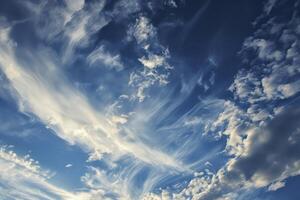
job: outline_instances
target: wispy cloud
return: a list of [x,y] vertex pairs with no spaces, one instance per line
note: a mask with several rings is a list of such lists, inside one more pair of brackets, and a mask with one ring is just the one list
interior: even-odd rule
[[[282,25],[280,20],[276,21],[276,17],[269,19],[270,11],[275,7],[276,1],[268,1],[262,14],[258,19],[261,23],[254,35],[245,40],[241,53],[244,64],[252,67],[239,70],[229,90],[233,93],[234,99],[225,101],[223,109],[214,121],[206,122],[207,134],[212,134],[217,138],[226,137],[225,152],[233,157],[215,173],[202,173],[200,177],[196,177],[191,180],[188,186],[178,193],[166,190],[157,194],[151,194],[145,199],[208,199],[236,199],[259,188],[267,188],[271,192],[284,187],[287,178],[299,175],[299,154],[295,153],[292,157],[290,152],[298,152],[297,148],[299,131],[299,102],[298,98],[299,90],[297,77],[299,76],[298,63],[299,49],[294,47],[298,41],[298,18],[293,17]],[[196,118],[192,118],[187,124],[202,123]],[[279,100],[285,100],[292,105],[281,104]],[[280,37],[280,40],[275,40],[276,36]],[[293,11],[295,17],[298,11]],[[296,8],[300,3],[295,3]],[[242,197],[247,199],[251,197]]]
[[[299,82],[299,18],[296,10],[289,18],[271,16],[278,7],[277,1],[268,1],[254,24],[257,31],[245,40],[239,55],[244,66],[236,73],[228,90],[218,94],[214,93],[219,80],[222,63],[211,57],[200,68],[191,67],[174,56],[177,52],[165,41],[161,41],[161,26],[166,18],[172,18],[184,1],[142,2],[138,0],[103,1],[65,0],[59,3],[45,0],[40,2],[30,1],[15,3],[26,7],[26,20],[10,21],[0,20],[0,67],[5,93],[11,93],[8,100],[17,103],[20,114],[25,114],[49,129],[49,133],[54,134],[69,145],[75,145],[86,156],[82,163],[71,157],[67,162],[59,163],[56,167],[72,174],[72,181],[77,178],[81,188],[64,189],[60,184],[52,184],[51,173],[41,169],[39,164],[28,156],[18,155],[5,146],[0,148],[0,195],[9,198],[40,199],[158,199],[247,199],[247,193],[263,188],[269,191],[275,191],[283,187],[288,178],[299,175],[299,108],[298,96],[300,91]],[[210,1],[206,1],[186,26],[181,35],[184,40],[208,8]],[[161,19],[153,15],[162,13],[155,6],[172,11]],[[25,42],[16,32],[30,24],[24,31]],[[4,137],[15,137],[11,134]]]
[[[27,49],[26,60],[19,60],[15,55],[15,51],[13,46],[3,41],[1,44],[3,50],[0,52],[1,62],[1,68],[9,80],[15,91],[15,96],[21,111],[31,113],[37,117],[47,126],[54,130],[57,135],[71,144],[76,144],[82,147],[86,151],[91,153],[91,159],[100,159],[102,154],[107,153],[117,157],[127,153],[132,154],[141,160],[155,165],[159,163],[168,166],[179,167],[175,160],[171,158],[162,152],[157,151],[138,141],[134,141],[130,142],[127,138],[122,138],[116,124],[105,117],[105,115],[91,106],[86,97],[73,87],[64,76],[62,71],[58,68],[58,63],[54,63],[55,57],[46,49],[40,49],[39,53],[32,54]],[[44,66],[42,70],[39,66]]]
[[117,70],[118,71],[122,70],[124,66],[123,65],[120,58],[120,55],[113,55],[108,52],[106,52],[104,47],[103,45],[97,48],[92,52],[88,55],[87,60],[88,61],[90,65],[94,66],[99,65],[103,65],[108,68]]
[[79,199],[75,193],[72,193],[65,190],[49,183],[49,177],[50,173],[44,170],[42,170],[37,161],[33,160],[29,155],[22,157],[13,152],[10,147],[6,146],[1,146],[0,149],[0,184],[2,185],[0,189],[0,194],[2,198],[9,199],[41,199]]

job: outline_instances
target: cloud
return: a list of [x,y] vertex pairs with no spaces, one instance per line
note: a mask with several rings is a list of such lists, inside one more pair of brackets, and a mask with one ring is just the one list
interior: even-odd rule
[[10,147],[6,146],[0,146],[0,185],[0,194],[2,198],[7,199],[24,199],[28,200],[49,199],[81,199],[76,194],[67,191],[52,184],[48,181],[50,174],[50,172],[44,170],[39,166],[38,162],[34,160],[28,155],[22,157],[13,152]]
[[72,167],[74,165],[70,164],[66,164],[65,167],[68,168]]
[[[298,122],[294,120],[299,118],[296,107],[286,111],[284,100],[296,99],[299,92],[299,57],[299,47],[297,39],[300,31],[295,17],[288,22],[280,22],[269,20],[260,27],[255,34],[246,40],[240,53],[246,67],[237,73],[230,88],[232,96],[225,100],[209,96],[195,98],[199,85],[207,90],[214,86],[216,73],[211,70],[196,74],[190,77],[181,74],[177,85],[168,84],[173,69],[171,65],[172,58],[167,47],[163,46],[159,39],[157,30],[149,17],[145,14],[136,13],[141,9],[139,1],[119,1],[106,6],[106,2],[77,1],[71,4],[67,0],[61,4],[42,3],[32,7],[35,13],[35,30],[46,47],[40,44],[32,47],[19,45],[10,36],[10,27],[0,31],[0,68],[10,84],[12,96],[17,103],[21,112],[31,116],[45,124],[56,135],[70,144],[77,145],[89,155],[87,172],[81,177],[86,192],[68,192],[38,179],[33,189],[42,187],[52,192],[45,192],[43,196],[58,199],[62,198],[77,199],[140,199],[146,194],[145,199],[233,199],[240,198],[241,192],[259,188],[267,188],[272,191],[284,186],[286,178],[297,175],[299,170],[298,155],[289,156],[294,152],[298,152]],[[129,27],[127,34],[129,43],[134,46],[135,66],[122,71],[129,80],[127,85],[124,81],[117,84],[125,88],[114,101],[97,103],[90,97],[88,92],[79,90],[71,83],[68,65],[79,57],[87,60],[77,65],[104,66],[118,71],[128,64],[120,55],[108,51],[106,47],[94,39],[98,32],[112,20],[119,24],[124,17],[127,23],[135,19]],[[168,180],[173,181],[176,175],[193,178],[187,185],[181,180],[174,187],[178,192],[171,191],[167,188],[156,190]],[[228,159],[224,167],[217,166],[211,171],[212,166],[204,163],[218,156]],[[209,0],[191,21],[192,26],[206,10],[210,2]],[[101,85],[98,90],[100,96],[107,97],[116,91],[102,90],[106,85]],[[112,71],[107,74],[99,76],[99,80],[110,79],[109,84],[113,84]],[[216,66],[216,61],[209,59],[210,64]],[[278,130],[285,131],[284,138]],[[271,174],[266,168],[272,168]],[[262,160],[258,165],[255,160]],[[67,169],[73,164],[66,164]],[[38,177],[43,176],[37,171]],[[147,193],[152,191],[160,194]],[[218,172],[213,171],[219,167]]]
[[119,20],[125,19],[129,17],[133,14],[137,13],[141,11],[141,2],[138,0],[130,0],[132,1],[124,0],[120,0],[115,3],[113,12],[112,13],[113,18],[118,21]]
[[25,6],[31,12],[30,19],[34,22],[35,28],[34,30],[41,39],[44,40],[50,44],[56,44],[58,43],[62,46],[61,57],[64,63],[69,63],[74,61],[74,52],[78,49],[86,48],[92,41],[94,35],[111,21],[111,18],[103,11],[106,1],[103,1],[86,3],[82,0],[71,1],[69,0],[65,0],[65,5],[61,5],[48,1],[42,1],[38,3],[30,1],[24,2],[20,2],[20,4]]
[[53,184],[49,180],[52,176],[50,172],[41,168],[38,161],[36,161],[28,155],[22,156],[17,155],[14,151],[12,151],[10,146],[5,145],[0,147],[0,186],[0,194],[2,198],[7,199],[13,199],[36,200],[44,199],[75,200],[80,200],[87,199],[92,200],[105,199],[104,192],[100,190],[93,190],[85,187],[84,191],[79,191],[71,192]]
[[166,5],[172,7],[173,8],[177,8],[178,6],[174,0],[166,0],[165,3]]
[[209,0],[207,0],[203,5],[191,19],[186,24],[183,29],[183,32],[181,38],[181,43],[183,44],[188,37],[191,32],[199,20],[207,10],[211,1]]
[[[274,118],[266,127],[250,129],[247,135],[247,137],[243,142],[244,147],[243,152],[240,156],[229,161],[224,169],[219,171],[212,183],[217,185],[209,189],[210,190],[198,195],[198,198],[203,199],[209,199],[224,195],[229,192],[239,192],[239,190],[265,187],[272,183],[277,185],[288,177],[299,175],[300,163],[297,147],[299,140],[299,122],[300,110],[296,107],[287,108],[285,112]],[[274,189],[275,186],[269,186]]]
[[[173,154],[168,154],[167,149],[162,148],[163,145],[153,143],[153,139],[143,141],[142,137],[147,137],[147,132],[138,132],[128,123],[132,115],[128,115],[116,113],[106,113],[107,105],[105,101],[100,107],[93,106],[89,99],[71,83],[67,76],[61,56],[52,49],[50,44],[47,48],[42,45],[31,47],[17,44],[12,37],[9,31],[0,31],[3,36],[0,42],[0,68],[12,89],[11,93],[18,105],[19,111],[40,121],[54,134],[69,144],[78,146],[89,155],[89,161],[99,160],[108,165],[109,169],[101,173],[101,181],[108,180],[102,185],[90,186],[86,180],[87,192],[76,193],[76,198],[70,193],[66,194],[72,196],[68,199],[90,199],[109,198],[107,192],[112,191],[114,196],[136,197],[154,188],[156,184],[171,174],[191,170],[180,160],[185,152],[179,151]],[[136,73],[141,73],[144,82],[135,82],[139,84],[152,84],[151,80],[161,85],[166,84],[168,74],[162,70],[167,70],[167,64],[150,69],[144,66],[142,70],[139,69]],[[162,52],[149,51],[145,53],[145,59],[150,53],[167,58],[168,51],[161,47]],[[139,188],[134,184],[144,171],[149,171],[145,180],[140,182],[144,186]],[[187,93],[183,93],[178,100],[177,104],[167,111],[175,110]],[[95,170],[102,171],[96,168],[89,171],[94,179],[98,181]],[[124,161],[132,163],[132,166],[125,165],[123,166],[118,164]],[[138,111],[143,120],[147,117],[142,110]],[[113,56],[102,49],[106,57]],[[128,184],[128,188],[121,187]],[[54,199],[61,199],[55,195]],[[104,91],[101,95],[107,95]],[[165,101],[171,101],[167,97]],[[116,171],[111,172],[111,168]]]
[[[300,17],[294,17],[285,22],[277,17],[273,17],[264,21],[262,26],[258,28],[254,35],[245,40],[242,51],[242,54],[244,58],[244,64],[252,66],[252,69],[245,71],[241,70],[232,86],[232,90],[235,92],[235,96],[241,99],[247,99],[251,103],[268,100],[288,99],[299,93],[298,82],[293,80],[300,74],[298,64],[299,66],[299,34],[297,30],[299,18]],[[274,40],[275,37],[280,37],[280,40]],[[296,10],[293,15],[297,16]],[[256,54],[256,58],[252,56]]]
[[126,183],[121,181],[120,179],[110,179],[106,178],[109,177],[104,173],[106,172],[94,167],[90,167],[89,166],[88,171],[85,175],[81,177],[81,179],[87,187],[91,190],[96,191],[100,191],[103,195],[104,196],[110,196],[108,195],[116,196],[116,198],[121,199],[130,199],[131,197],[129,192],[128,185],[126,187]]
[[162,65],[165,63],[165,58],[163,56],[155,55],[150,55],[149,58],[144,58],[146,57],[139,58],[139,61],[146,67],[150,69],[153,69]]
[[37,51],[38,53],[33,54],[27,49],[23,60],[15,56],[15,47],[4,41],[1,44],[2,48],[0,52],[0,66],[14,90],[14,96],[19,105],[19,109],[23,112],[29,113],[34,115],[48,127],[55,131],[55,134],[69,143],[79,145],[82,149],[90,154],[90,159],[101,159],[103,154],[110,154],[116,159],[125,154],[131,154],[143,161],[150,164],[172,166],[177,169],[182,167],[172,158],[157,150],[151,149],[145,144],[132,138],[129,140],[121,135],[116,124],[108,119],[106,119],[104,114],[92,107],[85,96],[75,89],[64,76],[63,73],[59,67],[59,63],[55,63],[55,55],[48,49],[42,48]]
[[217,64],[214,58],[210,57],[208,60],[209,64],[202,69],[201,68],[201,72],[197,82],[200,87],[203,88],[204,92],[206,92],[214,85],[215,81],[215,77],[216,75],[215,70],[217,66]]
[[82,9],[84,7],[85,1],[86,0],[74,0],[76,1],[72,0],[65,0],[65,2],[67,6],[71,11],[75,12]]
[[278,0],[268,0],[266,4],[264,6],[264,12],[266,12],[266,14],[270,14],[270,13],[275,5],[277,1]]
[[112,20],[104,14],[103,9],[105,5],[106,1],[102,1],[99,3],[93,3],[88,5],[84,10],[80,10],[76,15],[72,15],[71,19],[66,25],[63,30],[63,35],[68,41],[65,46],[64,54],[62,58],[65,63],[67,61],[74,58],[72,56],[76,48],[83,48],[88,46],[91,42],[92,36],[100,30]]
[[275,191],[281,188],[285,187],[285,182],[276,182],[272,184],[268,187],[269,192],[270,191]]
[[145,55],[137,60],[143,65],[144,69],[139,69],[134,71],[130,74],[129,85],[136,88],[136,93],[132,95],[131,99],[136,99],[140,102],[143,102],[147,96],[145,93],[146,89],[149,89],[154,86],[162,86],[167,84],[169,75],[172,68],[169,64],[168,60],[170,56],[169,50],[161,45],[157,37],[157,33],[156,28],[152,25],[147,17],[143,16],[139,16],[136,21],[135,24],[130,26],[128,32],[128,36],[129,40],[135,39],[136,43],[137,41],[138,49]]
[[152,39],[156,37],[156,30],[152,24],[151,24],[149,19],[148,18],[144,16],[140,16],[140,17],[136,19],[136,23],[129,28],[128,33],[129,39],[131,39],[131,37],[134,37],[138,44],[144,44],[144,48],[146,46],[145,43]]
[[262,83],[259,75],[256,71],[252,71],[240,70],[237,75],[236,75],[233,83],[230,87],[229,89],[234,95],[235,99],[242,101],[248,102],[252,104],[255,103],[262,101],[266,99],[264,92],[265,92],[262,87]]
[[246,138],[242,142],[243,147],[240,155],[229,160],[225,166],[216,173],[203,174],[199,177],[193,179],[186,188],[179,193],[172,194],[174,199],[184,199],[188,198],[205,200],[212,199],[235,199],[241,192],[269,186],[269,190],[276,190],[284,186],[284,180],[289,177],[300,175],[300,156],[299,152],[300,132],[300,110],[296,104],[288,108],[282,113],[276,117],[265,126],[260,128],[250,128],[246,133]]
[[100,65],[102,64],[106,67],[110,69],[114,69],[118,71],[122,70],[124,66],[123,65],[121,61],[120,55],[113,55],[106,51],[103,45],[101,45],[101,46],[97,48],[92,52],[88,55],[87,60],[88,63],[93,66]]
[[[243,63],[246,67],[241,69],[234,78],[233,83],[229,89],[235,99],[224,101],[222,109],[214,120],[206,121],[205,135],[212,134],[216,139],[221,138],[226,140],[224,153],[230,156],[224,166],[214,173],[206,174],[198,173],[202,175],[193,178],[187,186],[179,192],[173,192],[166,189],[169,194],[169,199],[191,199],[195,200],[226,199],[254,199],[246,195],[261,189],[274,191],[284,186],[287,178],[300,175],[300,156],[299,152],[300,132],[300,113],[298,96],[299,92],[299,68],[298,25],[299,19],[297,11],[294,10],[292,19],[278,19],[281,17],[273,17],[269,18],[270,12],[277,5],[272,5],[268,12],[264,12],[259,18],[260,24],[256,32],[246,40],[240,53]],[[162,199],[162,191],[157,194],[149,194],[149,199]],[[201,123],[201,121],[192,120],[191,122]],[[291,103],[283,103],[282,99]],[[295,2],[295,8],[300,5]],[[283,38],[277,41],[273,38]]]

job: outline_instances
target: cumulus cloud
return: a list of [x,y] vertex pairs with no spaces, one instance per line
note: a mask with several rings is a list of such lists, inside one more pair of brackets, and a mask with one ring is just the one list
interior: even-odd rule
[[242,142],[243,147],[239,156],[229,160],[225,166],[216,173],[203,174],[199,177],[193,179],[186,188],[179,193],[174,193],[172,199],[186,199],[186,198],[206,200],[207,199],[235,199],[243,191],[248,191],[257,188],[262,188],[268,186],[268,190],[273,191],[285,186],[284,181],[288,177],[300,175],[300,167],[299,142],[300,128],[299,124],[300,114],[300,110],[297,105],[287,108],[284,112],[277,116],[265,126],[260,128],[250,128],[245,131],[246,138]]
[[[299,91],[299,49],[297,45],[299,36],[298,28],[299,14],[295,10],[291,19],[279,19],[275,17],[269,18],[272,9],[276,8],[275,1],[269,1],[266,6],[267,10],[259,17],[260,25],[254,35],[245,40],[242,50],[240,54],[244,65],[248,66],[247,69],[241,69],[234,78],[233,83],[229,89],[235,99],[225,101],[223,109],[215,120],[208,122],[206,129],[207,134],[212,134],[217,138],[226,138],[225,153],[231,155],[226,164],[215,173],[203,175],[203,177],[196,177],[191,180],[188,186],[178,193],[171,192],[170,199],[199,199],[203,200],[218,199],[243,199],[243,194],[263,188],[273,192],[285,186],[286,178],[300,175],[299,138],[299,124],[300,114],[298,97]],[[149,199],[162,199],[162,193],[149,195]],[[282,99],[294,102],[290,105],[279,103]],[[275,41],[276,36],[283,39]],[[300,5],[296,3],[295,8]]]
[[[236,97],[243,99],[247,99],[250,103],[254,103],[254,101],[285,99],[289,98],[295,95],[299,92],[298,84],[297,80],[293,81],[299,74],[299,34],[297,30],[299,18],[295,11],[295,17],[291,18],[288,22],[284,22],[276,18],[267,19],[261,27],[259,27],[255,34],[247,39],[244,43],[242,51],[242,55],[244,55],[245,64],[253,66],[253,69],[248,71],[240,71],[232,86],[232,89],[235,93]],[[274,40],[273,37],[280,37],[282,40]],[[250,53],[254,53],[258,57],[253,58]]]
[[156,30],[152,24],[151,24],[149,19],[148,18],[144,16],[140,16],[140,17],[136,19],[136,23],[129,28],[128,33],[129,38],[130,40],[132,36],[136,41],[136,42],[140,44],[144,44],[144,47],[146,47],[146,42],[156,37]]
[[[287,177],[299,175],[299,156],[297,152],[297,146],[299,142],[299,120],[300,110],[296,107],[291,107],[276,117],[267,125],[265,127],[250,129],[247,134],[247,138],[243,141],[244,148],[241,156],[230,160],[224,170],[220,170],[216,176],[216,178],[213,182],[218,186],[210,188],[210,190],[198,195],[203,199],[208,199],[223,195],[222,192],[227,191],[224,193],[233,192],[238,192],[239,189],[258,188],[265,187],[272,183],[274,184],[269,187],[274,189],[280,186],[278,182],[283,182]],[[225,188],[220,190],[220,186]]]
[[[299,156],[294,152],[299,152],[299,109],[295,106],[286,111],[287,107],[281,100],[289,101],[297,97],[300,91],[298,78],[299,74],[299,20],[296,14],[287,22],[274,18],[261,25],[255,34],[246,40],[240,53],[246,67],[237,73],[230,88],[233,98],[223,100],[209,97],[197,98],[197,103],[186,106],[185,102],[196,93],[199,86],[207,91],[214,85],[216,72],[211,69],[187,78],[183,76],[178,86],[167,86],[172,72],[170,51],[160,43],[157,30],[148,15],[135,14],[141,7],[139,1],[120,1],[107,5],[113,11],[107,11],[105,1],[94,2],[65,0],[63,4],[55,5],[48,2],[39,4],[29,3],[35,14],[35,30],[47,48],[42,45],[33,47],[19,46],[10,36],[10,26],[5,26],[0,32],[0,68],[10,85],[12,95],[19,106],[19,110],[38,119],[53,131],[56,135],[70,144],[77,145],[89,155],[88,161],[101,160],[104,168],[89,166],[86,172],[81,178],[87,192],[71,193],[50,184],[36,165],[29,164],[21,159],[11,160],[2,155],[5,160],[14,163],[12,171],[19,173],[15,166],[19,166],[39,178],[28,181],[38,188],[43,187],[43,197],[59,199],[136,199],[182,199],[237,199],[242,191],[263,188],[273,191],[285,186],[286,179],[299,174]],[[133,62],[136,66],[126,69],[129,87],[123,83],[130,92],[120,96],[113,105],[115,109],[111,109],[107,102],[96,106],[93,99],[72,85],[64,67],[78,57],[83,58],[91,67],[103,66],[120,71],[127,63],[116,53],[109,52],[106,46],[97,43],[93,38],[98,32],[112,20],[116,20],[118,25],[123,17],[129,22],[136,17],[128,29],[126,42],[131,42],[138,54]],[[165,188],[160,190],[160,194],[147,193],[156,189],[161,183],[180,172],[184,175],[195,175],[188,184],[182,183],[176,184],[178,193]],[[213,167],[207,163],[212,157],[221,154],[230,155],[228,162],[215,173],[207,169],[199,171],[200,167]],[[207,147],[202,151],[207,136],[215,140],[223,139],[224,143],[217,147]],[[210,1],[206,2],[189,24],[194,24],[207,9]],[[270,0],[264,11],[265,16],[272,14],[271,10],[277,7]],[[54,54],[51,47],[62,43],[61,50]],[[98,92],[103,96],[110,95],[100,85]],[[145,101],[152,93],[155,88],[156,96]],[[211,66],[217,66],[215,60],[209,59]],[[176,7],[173,1],[165,1],[170,6]],[[184,38],[191,29],[188,24]],[[3,180],[10,180],[4,173]],[[26,195],[34,193],[26,189]],[[66,169],[73,164],[65,164]],[[226,148],[220,154],[220,148]],[[21,194],[9,194],[15,197]],[[133,99],[143,103],[137,104]],[[105,75],[98,79],[106,79]],[[161,85],[166,87],[160,91]],[[122,102],[128,103],[125,107]]]
[[161,45],[157,37],[157,33],[156,28],[152,25],[147,17],[143,16],[139,16],[136,21],[134,25],[130,26],[128,32],[128,37],[130,40],[134,38],[137,43],[139,48],[145,55],[138,59],[141,64],[143,65],[144,69],[139,69],[134,71],[130,74],[129,85],[136,88],[136,93],[132,95],[132,99],[138,99],[139,102],[143,102],[147,96],[145,93],[145,90],[153,86],[159,85],[160,86],[168,84],[168,78],[172,67],[169,65],[168,60],[170,56],[169,50]]
[[152,69],[162,65],[165,63],[165,58],[163,56],[155,55],[150,55],[149,58],[144,58],[146,57],[139,58],[139,61],[146,67],[150,69]]

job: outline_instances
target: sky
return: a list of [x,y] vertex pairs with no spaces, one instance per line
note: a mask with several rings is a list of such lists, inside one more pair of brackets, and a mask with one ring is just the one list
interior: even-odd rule
[[300,0],[294,0],[159,0],[2,0],[0,4],[0,199],[7,200],[300,200]]

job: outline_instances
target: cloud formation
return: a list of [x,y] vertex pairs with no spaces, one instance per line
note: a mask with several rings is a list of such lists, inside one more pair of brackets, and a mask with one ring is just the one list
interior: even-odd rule
[[[254,33],[245,39],[238,54],[240,68],[228,67],[235,64],[235,54],[235,44],[230,44],[225,53],[229,61],[214,52],[203,53],[203,48],[199,42],[184,44],[190,34],[189,42],[195,39],[190,32],[196,29],[201,39],[197,41],[211,40],[211,30],[200,29],[195,25],[205,17],[211,18],[207,8],[218,11],[219,4],[208,0],[204,3],[179,1],[145,2],[137,0],[101,1],[65,0],[60,2],[44,0],[38,1],[15,2],[11,6],[17,11],[0,20],[0,83],[0,108],[7,107],[0,115],[0,119],[10,121],[9,126],[2,121],[0,131],[6,130],[10,133],[1,135],[0,142],[18,144],[16,148],[27,149],[42,157],[49,158],[52,173],[45,170],[29,156],[20,156],[5,146],[0,148],[0,193],[9,199],[19,198],[30,199],[104,199],[115,200],[119,199],[172,200],[201,199],[205,200],[218,199],[235,200],[256,198],[257,191],[272,193],[288,185],[289,178],[299,176],[299,98],[300,92],[299,47],[300,21],[298,9],[299,0],[286,8],[284,2],[268,0],[262,8],[262,13],[253,23]],[[39,140],[32,142],[27,137],[29,132],[43,139],[42,143],[59,141],[52,147],[60,151],[59,155],[52,156],[53,152],[46,151]],[[9,110],[33,120],[21,129],[12,130],[19,122]],[[220,20],[223,29],[231,29],[226,20],[213,17],[213,22]],[[260,7],[249,1],[250,9]],[[186,26],[181,26],[188,18],[192,18]],[[250,31],[239,30],[238,36]],[[192,46],[182,52],[181,46]],[[63,163],[55,156],[66,158]],[[173,37],[174,32],[182,35]],[[288,16],[286,10],[292,10]],[[25,9],[19,12],[18,7]]]

